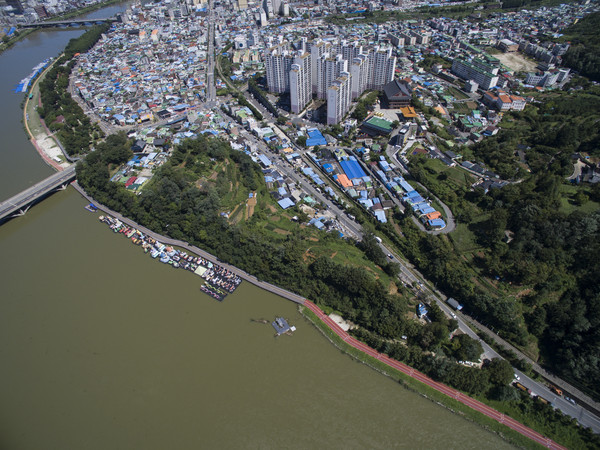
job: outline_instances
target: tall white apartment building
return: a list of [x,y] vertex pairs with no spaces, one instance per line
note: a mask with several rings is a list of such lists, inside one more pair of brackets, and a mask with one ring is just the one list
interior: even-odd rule
[[386,49],[376,47],[374,51],[370,52],[368,56],[368,63],[367,88],[372,89],[381,90],[388,83],[393,80],[396,63],[396,57],[392,55],[392,48],[390,47]]
[[275,47],[265,51],[264,56],[268,89],[272,92],[279,93],[288,92],[290,87],[289,80],[289,72],[294,61],[290,52],[282,47]]
[[319,60],[324,56],[322,55],[328,54],[331,46],[332,45],[321,40],[318,40],[313,42],[310,48],[311,56],[311,77],[312,93],[315,94],[317,93],[318,78],[318,72]]
[[281,0],[263,0],[263,8],[267,14],[268,18],[270,19],[280,14],[281,4]]
[[327,99],[327,90],[338,77],[343,73],[348,72],[348,64],[346,60],[344,60],[341,54],[339,54],[332,56],[326,54],[317,61],[317,97],[321,99]]
[[340,122],[348,111],[350,106],[350,75],[348,72],[344,72],[337,78],[327,90],[327,124],[336,124]]
[[311,76],[311,55],[308,53],[304,53],[295,58],[289,73],[290,95],[291,109],[292,113],[298,114],[309,104],[312,99]]
[[363,53],[363,49],[361,45],[357,42],[349,43],[343,39],[339,44],[334,47],[336,54],[341,54],[343,59],[350,64],[353,60],[355,58],[359,55]]
[[351,82],[351,99],[354,100],[358,98],[367,88],[368,64],[366,55],[362,54],[353,59],[352,64],[350,68]]

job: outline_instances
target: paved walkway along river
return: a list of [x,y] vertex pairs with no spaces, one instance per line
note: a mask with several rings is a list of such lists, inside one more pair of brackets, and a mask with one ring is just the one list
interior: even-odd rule
[[303,304],[314,312],[326,325],[348,344],[357,349],[381,361],[385,364],[417,380],[479,412],[509,427],[523,435],[546,447],[553,449],[566,449],[566,448],[515,420],[476,400],[460,392],[441,383],[435,381],[418,371],[383,354],[376,351],[362,342],[357,340],[346,332],[335,322],[328,316],[323,313],[315,304],[308,300]]
[[105,206],[98,203],[90,197],[76,181],[71,184],[81,195],[94,204],[97,208],[127,224],[141,231],[146,235],[150,236],[158,241],[163,243],[180,247],[212,261],[217,261],[220,266],[236,274],[245,280],[261,288],[292,301],[299,304],[304,304],[305,300],[303,297],[274,285],[259,280],[255,277],[238,268],[221,261],[213,255],[197,247],[191,245],[186,242],[167,237],[154,232],[144,227],[114,211]]

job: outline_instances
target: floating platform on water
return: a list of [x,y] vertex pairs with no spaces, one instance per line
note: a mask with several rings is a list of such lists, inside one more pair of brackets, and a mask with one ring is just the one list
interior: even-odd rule
[[272,322],[272,326],[276,329],[277,335],[280,335],[288,332],[292,332],[296,329],[294,326],[290,326],[286,320],[282,317],[278,317]]
[[98,209],[92,202],[84,207],[85,209],[91,212],[96,212]]

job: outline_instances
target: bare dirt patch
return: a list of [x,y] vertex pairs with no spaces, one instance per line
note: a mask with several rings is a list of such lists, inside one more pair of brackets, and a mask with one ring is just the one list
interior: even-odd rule
[[514,296],[517,298],[519,298],[524,297],[530,294],[533,290],[528,288],[520,291]]
[[246,203],[246,207],[245,216],[246,220],[250,218],[254,213],[255,207],[257,203],[256,192],[254,192],[252,198],[249,198]]
[[277,212],[276,211],[276,208],[272,205],[268,205],[269,210],[273,213]]
[[303,257],[302,257],[304,262],[307,263],[310,261],[308,260],[314,259],[314,254],[313,256],[310,252],[310,248],[304,252]]
[[289,231],[278,228],[274,228],[276,229],[272,230],[276,233],[283,235],[288,235],[292,233]]
[[523,55],[517,52],[510,52],[506,53],[499,53],[494,56],[499,59],[501,63],[513,70],[519,72],[530,72],[536,70],[536,62],[531,60],[527,58]]
[[330,257],[332,259],[339,253],[337,251],[333,253]]
[[375,278],[375,279],[379,279],[380,278],[378,274],[372,269],[368,267],[365,268],[365,269],[370,272],[374,274]]

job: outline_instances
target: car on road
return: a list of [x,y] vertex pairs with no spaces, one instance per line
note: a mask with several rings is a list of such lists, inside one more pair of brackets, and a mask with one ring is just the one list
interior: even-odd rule
[[574,405],[576,405],[576,401],[573,399],[569,397],[565,396],[564,398],[569,402]]
[[457,317],[455,313],[453,312],[450,313],[453,319],[457,319]]
[[518,374],[514,373],[514,376],[515,380],[520,381],[520,376]]
[[393,255],[391,254],[387,254],[387,257],[390,259],[394,259]]

